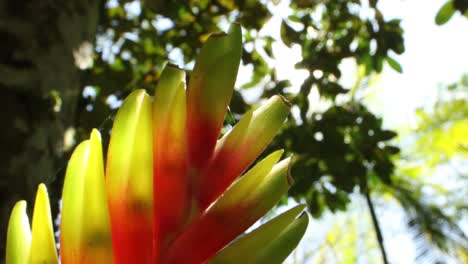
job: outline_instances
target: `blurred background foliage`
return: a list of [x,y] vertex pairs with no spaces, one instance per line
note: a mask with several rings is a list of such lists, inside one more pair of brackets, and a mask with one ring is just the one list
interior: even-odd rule
[[[318,218],[326,211],[345,211],[350,203],[350,195],[360,193],[368,198],[370,210],[373,206],[370,194],[384,195],[389,193],[407,212],[407,225],[416,230],[415,241],[421,239],[428,242],[419,255],[426,255],[433,247],[455,254],[468,249],[466,236],[457,225],[461,214],[466,208],[462,201],[465,196],[453,197],[460,208],[442,210],[446,205],[425,203],[425,185],[418,179],[443,163],[451,162],[458,155],[466,157],[468,145],[451,146],[467,139],[466,100],[444,99],[436,104],[433,113],[420,111],[421,122],[415,134],[413,150],[401,152],[395,145],[396,132],[383,128],[381,118],[367,109],[359,96],[373,78],[382,71],[384,63],[400,73],[403,69],[394,58],[405,51],[400,20],[387,20],[377,6],[377,0],[366,1],[352,0],[294,0],[290,2],[291,13],[283,17],[278,29],[267,23],[273,16],[268,6],[276,2],[243,0],[141,1],[110,0],[101,6],[99,24],[91,62],[84,66],[81,75],[83,91],[76,117],[76,141],[84,140],[92,127],[109,130],[114,110],[128,93],[137,88],[143,88],[152,93],[164,63],[169,60],[190,71],[199,48],[210,33],[220,31],[232,22],[239,22],[243,25],[244,45],[242,66],[250,69],[252,75],[236,88],[225,125],[232,125],[245,110],[273,94],[283,94],[292,104],[292,114],[269,149],[285,148],[287,154],[295,157],[292,174],[296,182],[289,194],[294,200],[307,202],[310,214]],[[290,48],[300,48],[302,58],[294,67],[306,71],[306,76],[298,91],[291,89],[291,80],[279,78],[275,69],[268,62],[275,59],[274,44],[281,42]],[[345,59],[353,61],[359,69],[355,84],[350,87],[343,86],[340,81],[342,74],[340,66]],[[462,91],[467,80],[466,76],[460,83],[445,89],[445,94],[454,94]],[[319,107],[310,104],[312,95],[318,96]],[[435,186],[438,195],[449,195],[439,186]],[[378,219],[373,219],[378,238],[380,233]],[[460,1],[449,1],[462,13]],[[418,160],[417,166],[410,166],[406,158]],[[266,32],[280,32],[279,40]],[[256,96],[249,95],[249,90],[256,90]],[[396,163],[403,164],[395,171]]]
[[[468,75],[463,75],[457,83],[440,86],[437,99],[431,107],[417,109],[418,125],[405,137],[412,142],[402,154],[395,177],[397,186],[393,191],[395,196],[407,212],[410,227],[428,235],[421,238],[427,240],[440,249],[450,251],[459,257],[460,261],[468,259],[468,242],[465,234],[455,223],[461,223],[466,221],[468,209],[466,201],[468,194],[468,172],[465,161],[468,157],[468,103]],[[410,201],[417,198],[418,202]],[[411,190],[406,186],[412,186]]]

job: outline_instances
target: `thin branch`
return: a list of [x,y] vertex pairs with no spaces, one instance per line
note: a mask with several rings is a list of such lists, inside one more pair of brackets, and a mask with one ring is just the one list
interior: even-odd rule
[[374,228],[377,238],[379,246],[381,251],[382,259],[384,264],[389,264],[387,257],[387,256],[383,241],[383,236],[381,230],[375,211],[373,203],[370,196],[369,191],[368,190],[365,194],[366,199],[371,215]]

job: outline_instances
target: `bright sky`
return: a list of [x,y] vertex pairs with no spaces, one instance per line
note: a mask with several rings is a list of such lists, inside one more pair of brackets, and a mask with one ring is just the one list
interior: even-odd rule
[[[403,67],[403,73],[399,74],[386,66],[380,80],[378,92],[367,101],[368,105],[375,111],[383,115],[386,125],[394,129],[401,129],[405,130],[415,124],[415,109],[422,106],[430,106],[434,101],[437,95],[437,89],[439,85],[445,85],[459,81],[462,75],[468,72],[468,19],[457,14],[446,24],[442,26],[438,26],[433,22],[438,10],[447,0],[418,1],[414,0],[399,1],[391,0],[382,0],[379,7],[387,18],[402,18],[406,51],[403,55],[399,56],[398,60]],[[410,256],[414,256],[414,245],[408,245],[408,237],[400,228],[400,232],[384,234],[387,238],[387,247],[390,254],[398,252],[398,259],[396,263],[412,263]],[[392,210],[382,212],[385,219],[391,218]],[[455,263],[457,260],[448,260],[448,263]],[[386,224],[391,226],[391,222]]]
[[381,112],[390,126],[399,126],[412,123],[415,108],[433,101],[437,93],[437,86],[441,84],[448,84],[458,81],[463,73],[468,73],[468,19],[457,14],[446,24],[442,26],[435,25],[434,20],[436,13],[446,0],[419,1],[415,0],[381,0],[380,8],[387,18],[402,18],[402,25],[405,31],[404,35],[406,51],[403,55],[399,56],[398,60],[403,67],[403,74],[398,74],[387,66],[384,71],[380,83],[382,89],[367,103],[377,112]]

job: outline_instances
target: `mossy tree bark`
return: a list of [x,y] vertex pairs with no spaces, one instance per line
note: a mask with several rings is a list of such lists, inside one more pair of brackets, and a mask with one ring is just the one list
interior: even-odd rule
[[74,126],[76,108],[80,97],[81,89],[79,72],[76,63],[77,50],[86,41],[92,43],[95,36],[99,9],[103,3],[99,0],[71,0],[65,1],[57,0],[33,1],[1,0],[0,8],[0,157],[0,264],[4,261],[6,233],[7,225],[10,211],[16,201],[23,199],[28,201],[28,210],[32,210],[37,185],[41,182],[46,183],[49,188],[52,206],[57,211],[62,182],[60,168],[67,164],[64,158],[64,133],[67,128]]

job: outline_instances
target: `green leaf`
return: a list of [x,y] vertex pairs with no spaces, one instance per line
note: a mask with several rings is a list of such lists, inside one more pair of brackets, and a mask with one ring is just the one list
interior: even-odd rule
[[390,140],[396,137],[397,135],[397,133],[393,131],[389,130],[384,130],[380,132],[379,131],[376,135],[376,139],[377,137],[379,141],[385,141]]
[[454,14],[456,10],[455,9],[453,5],[453,3],[451,0],[449,1],[443,5],[436,15],[435,19],[435,23],[438,25],[442,25],[448,22]]
[[295,31],[295,30],[288,25],[286,21],[283,20],[281,24],[281,39],[285,45],[289,47],[294,43],[298,43],[301,41],[300,38],[300,33]]
[[390,57],[386,57],[385,59],[386,61],[389,65],[389,66],[399,73],[402,73],[403,72],[402,67],[396,60]]

